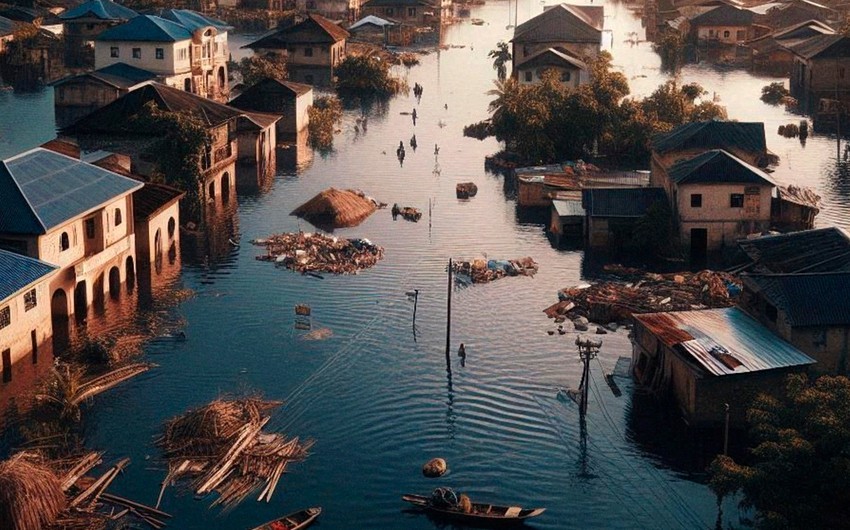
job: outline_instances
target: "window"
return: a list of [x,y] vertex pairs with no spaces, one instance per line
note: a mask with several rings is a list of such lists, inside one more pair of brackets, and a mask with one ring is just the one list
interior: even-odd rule
[[155,51],[155,58],[158,60],[163,60],[164,58],[164,49],[162,48],[156,48]]
[[0,329],[3,329],[11,324],[11,311],[9,306],[5,306],[7,307],[0,308]]
[[744,194],[730,194],[730,208],[743,208],[744,202]]
[[713,29],[709,29],[709,37],[714,37],[714,33],[715,33]]
[[533,77],[532,71],[529,70],[524,73],[524,77],[526,82],[531,82],[532,80],[532,75]]
[[119,47],[110,47],[110,57],[113,58],[118,58],[119,56]]
[[563,71],[561,75],[561,81],[564,82],[569,82],[571,79],[571,72],[569,71]]
[[121,225],[122,223],[122,212],[120,208],[115,208],[114,217],[115,225],[116,227]]
[[89,239],[93,239],[95,236],[95,222],[94,218],[89,218],[91,219],[86,219],[84,223],[86,236]]
[[90,31],[94,29],[95,25],[92,23],[87,23],[86,25],[86,29]]
[[410,7],[409,7],[407,11],[407,16],[410,17],[415,17],[416,15],[416,8]]
[[141,59],[142,55],[141,52],[141,48],[133,48],[132,51],[132,58],[135,59]]
[[66,250],[70,248],[70,242],[69,237],[67,232],[63,232],[60,237],[60,252]]
[[702,194],[691,194],[690,199],[691,207],[695,208],[699,208],[702,207]]
[[825,328],[816,328],[812,330],[812,342],[813,346],[818,348],[822,350],[826,348],[827,344],[827,334]]
[[6,349],[2,351],[2,381],[5,383],[11,382],[12,378],[11,349]]
[[24,294],[24,303],[25,311],[29,311],[37,306],[36,290],[32,289]]
[[36,330],[32,330],[31,333],[32,357],[32,364],[37,364],[38,360],[38,345],[37,334]]
[[307,57],[312,57],[313,55],[313,48],[309,47],[305,47],[304,50],[304,56]]
[[844,79],[845,77],[845,68],[843,67],[839,67],[838,71],[838,75],[840,79]]
[[726,30],[728,31],[724,31],[723,36],[725,38],[729,38],[731,34],[730,31]]
[[176,223],[174,217],[170,217],[167,225],[167,229],[169,238],[173,238],[175,231],[176,227]]

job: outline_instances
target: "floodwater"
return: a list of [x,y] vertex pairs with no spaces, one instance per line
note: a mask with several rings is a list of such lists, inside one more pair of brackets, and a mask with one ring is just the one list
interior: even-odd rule
[[[500,147],[493,139],[482,142],[461,136],[463,125],[486,118],[487,95],[495,73],[486,55],[498,40],[510,38],[508,3],[493,2],[473,10],[472,16],[489,22],[482,27],[463,23],[448,27],[443,40],[450,48],[422,56],[420,66],[398,72],[425,87],[421,102],[403,94],[386,104],[347,111],[331,153],[300,152],[298,170],[281,171],[267,192],[240,196],[237,207],[199,245],[184,239],[182,269],[168,284],[196,293],[186,301],[155,308],[158,325],[146,328],[161,336],[144,344],[144,356],[159,367],[98,397],[84,410],[86,444],[115,458],[130,456],[132,464],[110,490],[142,502],[155,503],[164,474],[153,440],[166,419],[224,394],[255,392],[287,403],[273,415],[269,428],[317,441],[309,459],[289,469],[270,504],[247,501],[228,514],[208,509],[211,499],[197,500],[181,490],[167,489],[161,508],[175,515],[171,528],[248,528],[281,514],[317,504],[325,508],[317,528],[429,529],[438,524],[421,514],[406,512],[400,496],[449,485],[479,500],[548,508],[533,528],[710,528],[717,518],[715,500],[693,465],[681,465],[683,451],[635,397],[628,377],[615,378],[624,395],[616,398],[603,379],[631,349],[625,331],[604,335],[599,361],[593,364],[586,440],[582,442],[576,405],[557,399],[557,387],[577,387],[581,369],[572,334],[548,336],[554,326],[540,311],[555,301],[557,289],[581,282],[593,270],[583,252],[553,249],[541,221],[521,218],[500,177],[485,173],[483,158]],[[372,269],[353,276],[305,277],[254,259],[264,251],[248,242],[274,233],[313,228],[288,214],[297,205],[327,187],[358,188],[387,203],[418,207],[425,213],[420,222],[393,221],[389,210],[380,210],[358,227],[336,231],[340,237],[366,237],[386,249],[384,259]],[[766,120],[769,145],[782,159],[776,178],[813,185],[826,199],[819,224],[848,224],[848,186],[834,160],[835,140],[812,135],[805,146],[773,135],[775,126],[798,118],[756,100],[767,79],[695,66],[684,70],[684,81],[697,80],[720,95],[732,118]],[[454,290],[450,371],[446,363],[446,261],[451,257],[515,258],[530,255],[540,263],[536,278],[512,278]],[[52,137],[52,122],[39,120],[53,102],[46,91],[27,98],[0,92],[0,156],[6,157]],[[613,31],[613,54],[631,79],[634,93],[645,94],[664,80],[647,43],[630,46],[622,42],[641,26],[625,5],[607,3],[607,24]],[[310,342],[295,327],[294,304],[310,304],[313,326],[332,329],[332,338]],[[439,479],[423,479],[420,466],[434,456],[446,457],[451,472]],[[467,181],[478,184],[478,196],[464,202],[455,198],[455,183]],[[404,293],[420,289],[415,330],[412,322],[413,301]],[[520,21],[543,8],[534,3],[520,6]],[[400,140],[408,147],[402,167],[394,154]],[[112,322],[117,327],[148,318],[126,316]],[[461,341],[467,350],[465,367],[454,354]],[[368,128],[355,128],[357,117],[368,115]],[[186,333],[186,341],[172,339],[176,325]],[[737,508],[727,502],[725,516],[737,517]],[[415,133],[418,147],[414,152],[408,143]],[[416,126],[408,114],[417,108]]]

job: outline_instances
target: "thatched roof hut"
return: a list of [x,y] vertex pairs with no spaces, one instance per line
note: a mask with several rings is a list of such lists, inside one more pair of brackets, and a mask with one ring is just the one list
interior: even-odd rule
[[330,188],[321,192],[314,197],[291,212],[291,215],[295,215],[303,218],[315,225],[322,228],[335,228],[357,226],[377,209],[376,203],[361,192],[350,190],[342,190]]
[[0,528],[11,530],[41,530],[51,525],[66,507],[66,498],[61,486],[60,479],[48,468],[20,454],[0,464]]

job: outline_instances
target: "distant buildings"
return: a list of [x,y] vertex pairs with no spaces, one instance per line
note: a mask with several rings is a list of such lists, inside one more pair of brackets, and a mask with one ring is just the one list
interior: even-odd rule
[[65,51],[66,63],[70,66],[90,66],[94,63],[93,58],[94,42],[95,38],[107,29],[124,23],[138,15],[135,11],[109,0],[89,0],[63,13],[59,17],[63,23],[65,39]]
[[707,11],[690,18],[689,23],[690,32],[696,41],[704,44],[715,43],[731,45],[742,43],[755,37],[753,25],[754,13],[747,9],[726,4],[722,4]]
[[835,100],[845,105],[850,103],[850,42],[850,38],[840,35],[823,34],[813,37],[787,47],[794,55],[794,63],[790,78],[790,88],[791,96],[797,99],[804,110],[808,112],[816,111],[821,100]]
[[369,0],[361,6],[361,11],[364,16],[375,16],[415,26],[438,26],[443,18],[451,15],[451,2],[446,6],[438,0]]
[[762,70],[766,70],[790,76],[794,61],[794,55],[789,47],[810,38],[821,35],[830,35],[835,33],[833,29],[825,23],[815,20],[808,20],[796,24],[778,29],[771,33],[748,42],[747,46],[751,49],[753,66]]

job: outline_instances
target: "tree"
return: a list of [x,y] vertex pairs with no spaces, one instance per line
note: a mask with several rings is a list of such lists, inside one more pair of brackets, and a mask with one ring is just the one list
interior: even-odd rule
[[760,100],[771,105],[777,105],[783,102],[786,98],[790,97],[790,91],[785,87],[783,82],[774,82],[762,88],[762,93],[760,97]]
[[748,411],[747,418],[757,445],[751,451],[754,461],[752,465],[741,465],[728,457],[720,456],[710,465],[711,477],[710,486],[720,497],[740,491],[743,495],[742,506],[755,508],[758,512],[754,522],[756,527],[766,529],[844,528],[850,520],[850,446],[850,379],[840,376],[823,376],[811,383],[805,375],[793,375],[788,377],[784,396],[777,398],[765,395],[759,396]]
[[661,57],[661,67],[663,71],[672,72],[677,73],[684,61],[685,53],[685,42],[683,37],[678,31],[670,31],[664,33],[653,45],[653,50]]
[[508,49],[508,43],[504,41],[499,41],[495,49],[491,50],[487,56],[493,59],[493,68],[496,70],[498,79],[504,81],[507,75],[506,63],[512,60],[512,56]]
[[272,58],[255,55],[242,59],[238,65],[238,69],[242,76],[244,84],[249,87],[264,79],[269,78],[280,80],[284,80],[288,78],[285,62],[282,57],[276,57]]
[[377,56],[359,55],[361,56],[348,56],[340,63],[335,72],[337,78],[336,83],[337,91],[342,95],[361,95],[390,96],[402,91],[403,85],[400,80],[390,75],[390,64],[383,61]]
[[308,109],[309,119],[308,127],[309,139],[311,145],[319,149],[328,150],[332,147],[334,131],[336,126],[342,118],[342,105],[339,99],[333,96],[320,96],[315,100],[313,105]]

